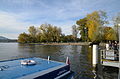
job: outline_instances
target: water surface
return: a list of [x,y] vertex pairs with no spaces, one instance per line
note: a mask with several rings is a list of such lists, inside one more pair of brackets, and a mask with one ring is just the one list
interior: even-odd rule
[[26,44],[26,45],[15,43],[0,43],[0,60],[5,60],[18,58],[29,57],[37,57],[46,58],[47,60],[47,56],[50,56],[50,59],[53,60],[63,62],[65,62],[67,56],[69,57],[71,64],[71,70],[75,72],[75,79],[95,79],[93,78],[98,79],[117,79],[118,77],[117,78],[118,73],[118,69],[114,68],[107,68],[99,67],[98,70],[94,70],[92,66],[92,48],[89,48],[89,46],[81,46],[65,45],[30,45]]

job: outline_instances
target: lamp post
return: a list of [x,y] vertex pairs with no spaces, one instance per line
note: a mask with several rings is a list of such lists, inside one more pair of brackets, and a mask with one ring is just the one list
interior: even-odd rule
[[120,79],[120,24],[118,24],[119,28],[118,26],[119,34],[119,70],[118,79]]
[[120,24],[118,24],[119,28],[118,27],[119,32],[118,30],[119,34],[119,69],[120,67]]

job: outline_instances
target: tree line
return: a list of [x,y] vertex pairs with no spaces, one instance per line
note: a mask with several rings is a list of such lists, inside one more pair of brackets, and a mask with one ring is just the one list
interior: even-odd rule
[[26,33],[25,32],[20,34],[18,38],[18,42],[21,43],[34,43],[47,42],[45,43],[50,42],[71,42],[76,40],[77,38],[72,35],[66,35],[66,37],[63,33],[62,35],[62,31],[60,27],[54,26],[50,24],[42,24],[41,26],[37,28],[33,26],[30,26],[28,30],[29,33],[28,34]]
[[[67,35],[63,34],[61,28],[50,24],[43,24],[39,26],[41,27],[38,27],[30,26],[28,30],[29,33],[24,33],[26,32],[21,33],[18,37],[18,42],[21,43],[31,43],[48,42],[77,42],[81,41],[86,42],[84,41],[91,42],[98,42],[110,40],[118,40],[118,33],[119,29],[118,31],[119,25],[118,25],[120,22],[120,13],[118,13],[118,15],[113,18],[114,27],[113,25],[113,27],[107,26],[109,23],[108,19],[107,21],[107,16],[106,12],[102,11],[95,11],[91,13],[86,15],[85,17],[76,21],[76,25],[74,25],[70,28],[72,28],[72,35]],[[80,36],[80,38],[78,38],[78,33]]]

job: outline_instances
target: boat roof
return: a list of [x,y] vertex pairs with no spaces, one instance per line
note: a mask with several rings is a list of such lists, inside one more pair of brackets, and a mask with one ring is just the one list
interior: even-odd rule
[[[0,70],[0,79],[14,79],[22,77],[28,75],[42,71],[52,68],[57,67],[58,65],[58,67],[62,65],[65,65],[65,63],[54,61],[49,61],[45,59],[39,58],[33,57],[35,58],[23,58],[11,60],[4,61],[0,61],[0,68],[4,68],[4,70]],[[33,60],[37,62],[37,64],[35,65],[27,66],[21,65],[21,60]]]

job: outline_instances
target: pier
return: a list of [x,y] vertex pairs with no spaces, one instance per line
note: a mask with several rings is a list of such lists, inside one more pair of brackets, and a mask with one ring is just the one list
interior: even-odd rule
[[101,65],[106,66],[116,67],[119,68],[119,51],[113,50],[101,50],[100,52],[101,56],[100,61],[101,59]]
[[[119,70],[120,70],[120,32],[119,30],[119,42],[117,48],[117,50],[112,49],[108,49],[110,48],[108,44],[106,44],[106,49],[100,51],[100,55],[101,65],[106,66],[116,67],[119,68]],[[120,30],[120,28],[118,29]],[[120,72],[120,71],[119,71],[119,74]]]

